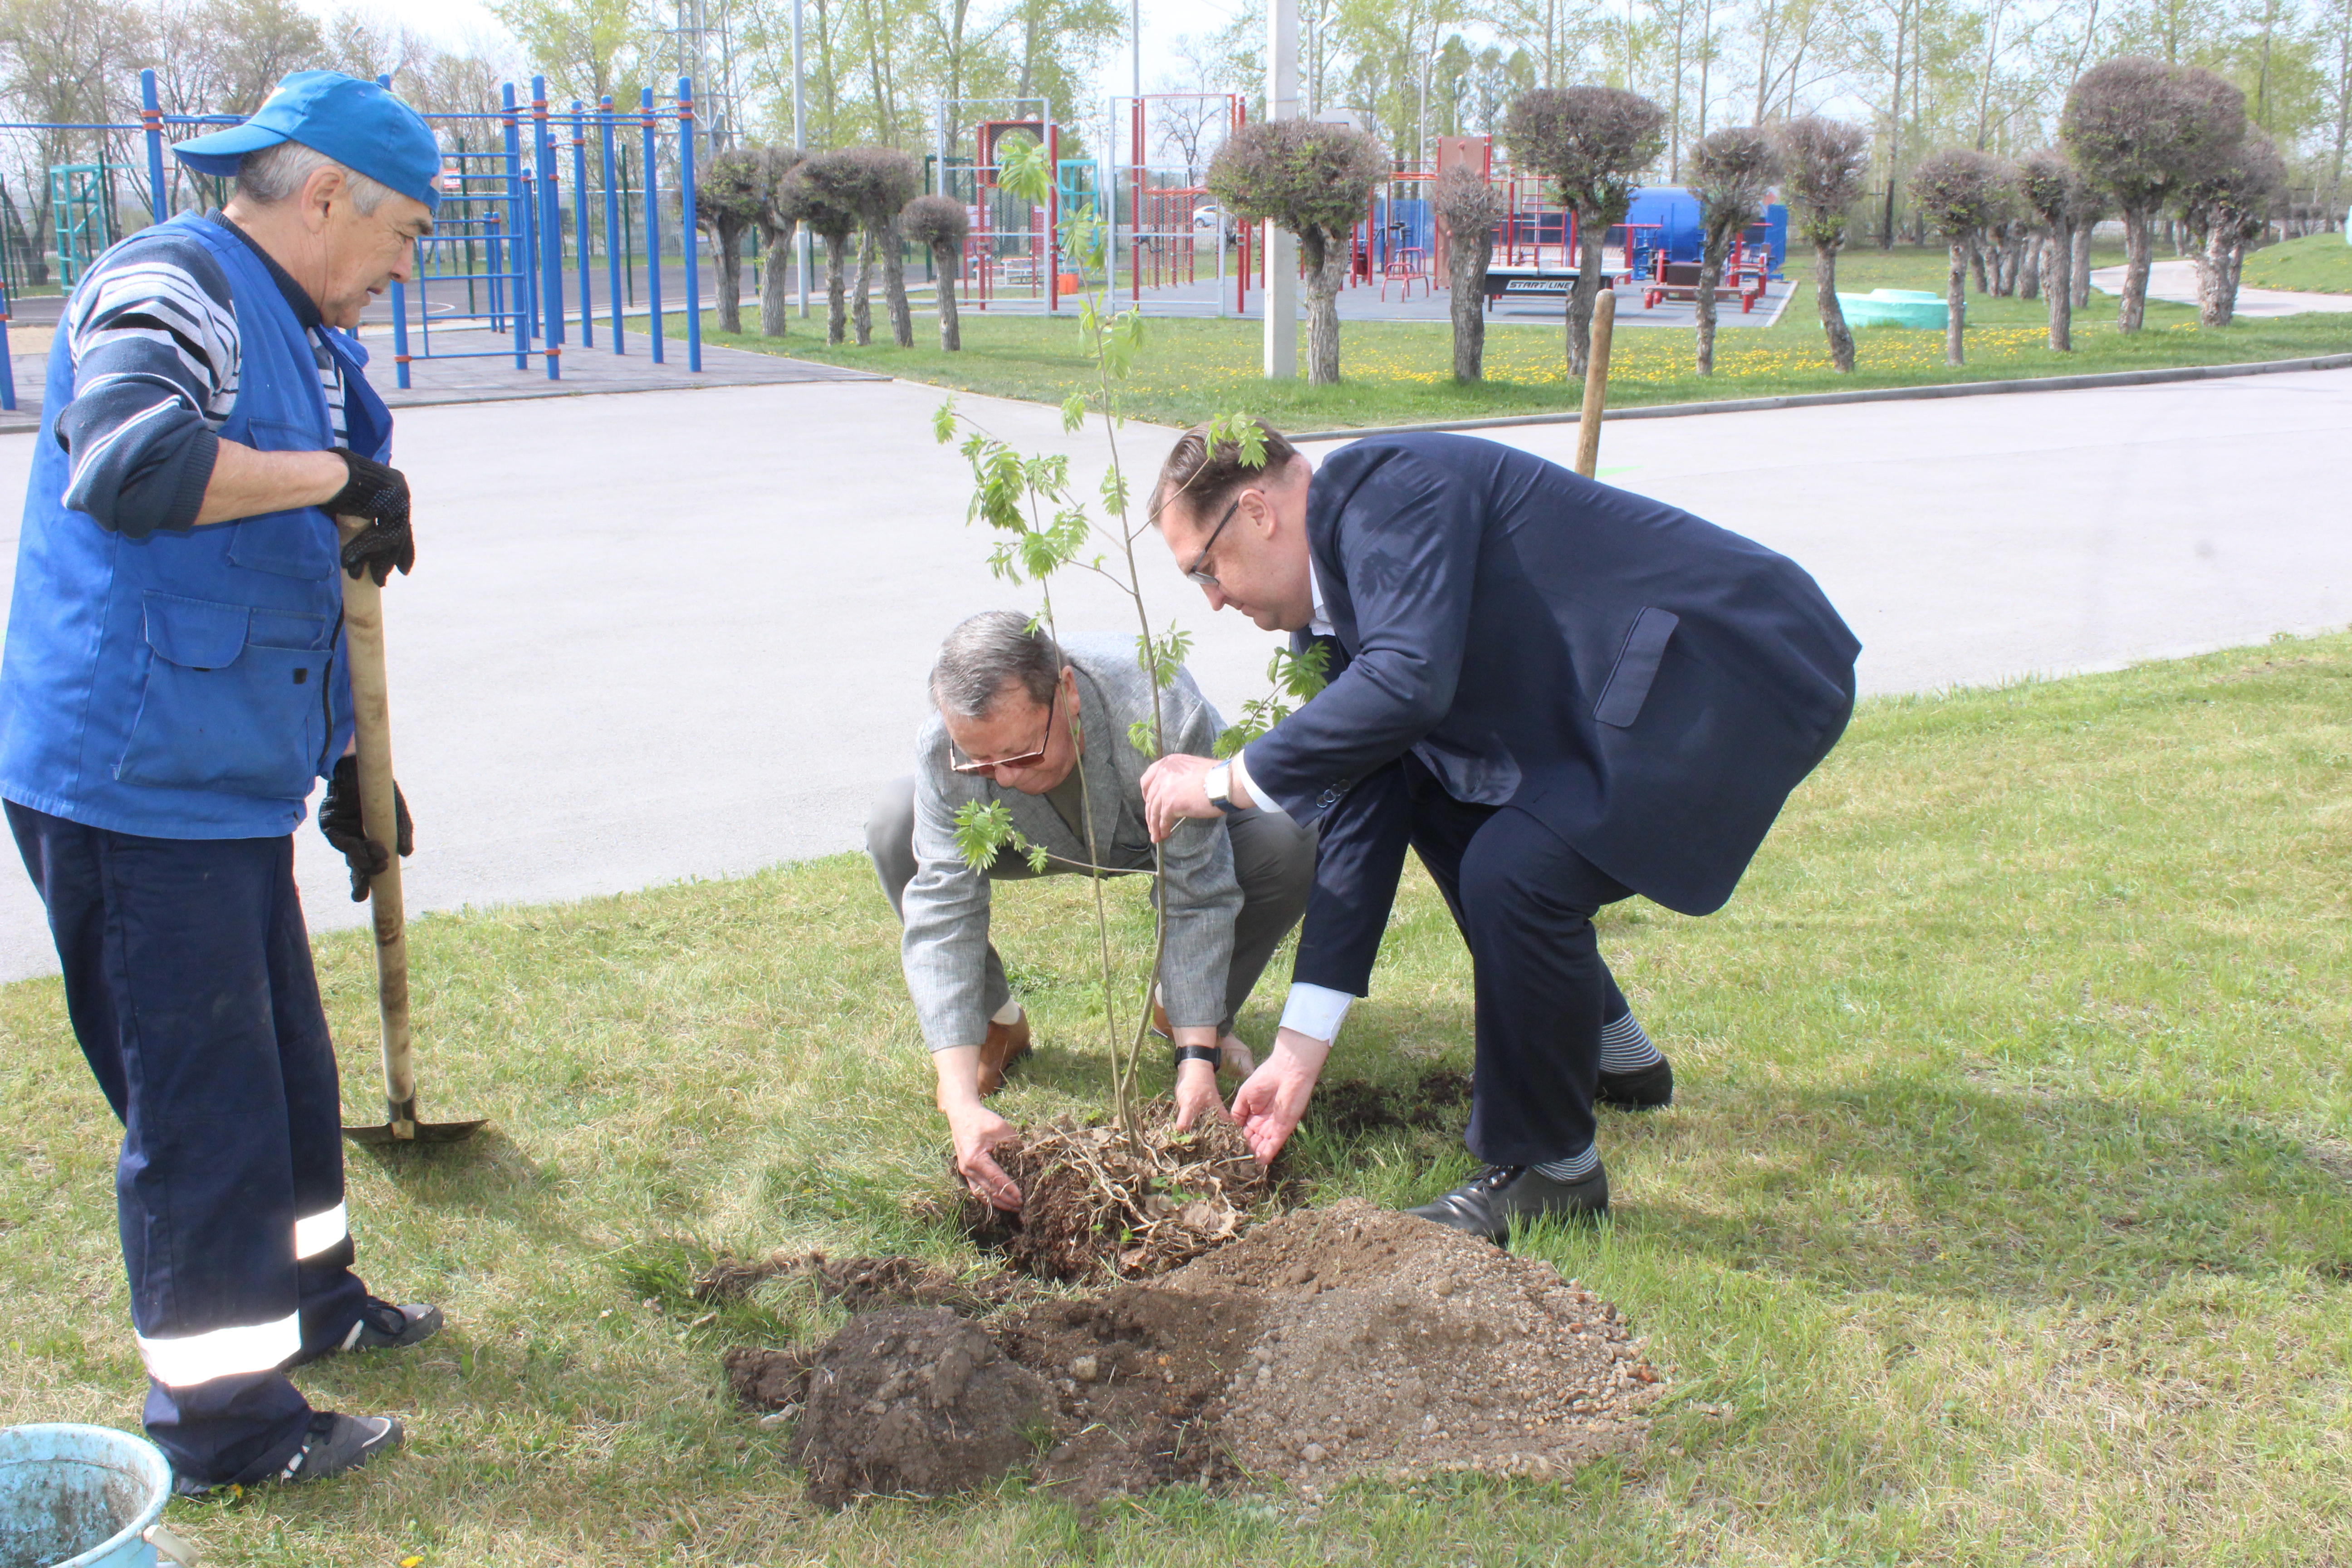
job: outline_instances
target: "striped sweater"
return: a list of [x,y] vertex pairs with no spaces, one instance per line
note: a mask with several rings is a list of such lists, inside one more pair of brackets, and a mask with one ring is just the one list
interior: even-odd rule
[[[228,281],[214,257],[198,241],[163,227],[131,235],[100,257],[70,297],[61,326],[74,374],[74,398],[56,417],[56,437],[70,457],[66,504],[129,538],[193,528],[213,469],[220,436],[237,399],[242,357]],[[325,329],[315,302],[268,254],[220,214],[212,218],[253,247],[310,335],[338,447],[347,445],[341,371],[319,339]]]

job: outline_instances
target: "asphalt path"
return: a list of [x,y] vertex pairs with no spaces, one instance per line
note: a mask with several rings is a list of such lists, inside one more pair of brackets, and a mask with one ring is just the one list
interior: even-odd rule
[[[873,790],[906,769],[931,650],[953,622],[983,607],[1034,605],[1034,595],[990,577],[985,532],[966,523],[967,470],[929,431],[940,393],[915,384],[865,382],[661,392],[403,411],[396,455],[417,491],[419,569],[387,594],[395,759],[419,826],[407,881],[413,910],[557,900],[747,870],[856,847]],[[1603,478],[1684,506],[1790,553],[1814,572],[1862,637],[1865,692],[1913,691],[2116,666],[2352,622],[2352,531],[2342,525],[2340,442],[2352,423],[2352,370],[2128,388],[1612,422],[1601,445]],[[1230,615],[1214,618],[1148,537],[1140,549],[1154,619],[1194,633],[1194,672],[1228,714],[1260,689],[1273,639]],[[1101,435],[1063,436],[1055,410],[968,397],[960,405],[1024,450],[1069,454],[1078,491],[1090,496],[1104,462]],[[0,979],[52,971],[55,961],[28,882],[0,868]],[[296,839],[306,906],[314,928],[354,922],[338,861],[307,825]],[[1064,626],[1132,633],[1132,612],[1082,574],[1056,594]],[[1120,438],[1141,488],[1171,433],[1131,424]],[[1573,426],[1489,433],[1565,461]],[[35,436],[0,436],[0,486],[20,490]],[[14,571],[14,523],[0,535],[0,587]]]

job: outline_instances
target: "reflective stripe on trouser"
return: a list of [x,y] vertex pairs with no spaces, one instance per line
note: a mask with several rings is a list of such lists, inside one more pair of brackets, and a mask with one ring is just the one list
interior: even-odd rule
[[[76,1037],[125,1130],[117,1173],[118,1211],[135,1331],[151,1375],[146,1428],[183,1476],[202,1482],[251,1481],[276,1471],[299,1444],[311,1410],[278,1368],[299,1352],[333,1348],[349,1330],[364,1298],[343,1227],[340,1100],[335,1067],[292,876],[292,839],[174,840],[108,833],[10,804],[5,814],[50,915]],[[298,1232],[318,1250],[298,1258]]]

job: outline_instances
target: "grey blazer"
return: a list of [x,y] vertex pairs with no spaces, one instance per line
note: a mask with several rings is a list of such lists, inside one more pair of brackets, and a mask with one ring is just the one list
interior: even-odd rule
[[[946,726],[934,711],[919,733],[916,773],[914,842],[917,872],[904,892],[903,967],[927,1045],[933,1050],[982,1043],[988,1020],[982,1000],[991,898],[990,879],[966,865],[953,844],[956,812],[968,802],[1003,801],[1022,835],[1055,857],[1048,871],[1078,871],[1088,863],[1087,846],[1045,798],[1001,787],[989,779],[952,773]],[[1074,636],[1064,642],[1065,654],[1076,670],[1087,797],[1101,865],[1120,871],[1150,869],[1152,858],[1140,795],[1140,776],[1150,762],[1129,743],[1130,725],[1151,715],[1151,687],[1129,639]],[[1166,840],[1164,896],[1168,928],[1160,971],[1161,998],[1175,1026],[1214,1026],[1223,1016],[1234,919],[1242,905],[1228,835],[1219,821],[1187,821]],[[1181,670],[1160,699],[1169,753],[1208,755],[1223,724],[1188,673]]]

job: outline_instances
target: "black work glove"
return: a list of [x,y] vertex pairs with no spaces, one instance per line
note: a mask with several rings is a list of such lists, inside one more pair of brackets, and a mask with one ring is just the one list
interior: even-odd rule
[[[369,897],[371,879],[389,867],[390,859],[383,847],[366,837],[362,824],[362,805],[356,756],[346,754],[335,763],[319,813],[319,828],[331,845],[344,856],[351,873],[352,901],[365,901]],[[396,782],[394,787],[398,852],[403,858],[413,854],[413,822]]]
[[341,546],[341,563],[348,574],[355,580],[366,570],[380,587],[395,566],[404,575],[412,570],[415,558],[408,484],[401,471],[345,449],[336,452],[345,462],[350,474],[346,485],[324,508],[331,517],[365,517],[372,525]]

